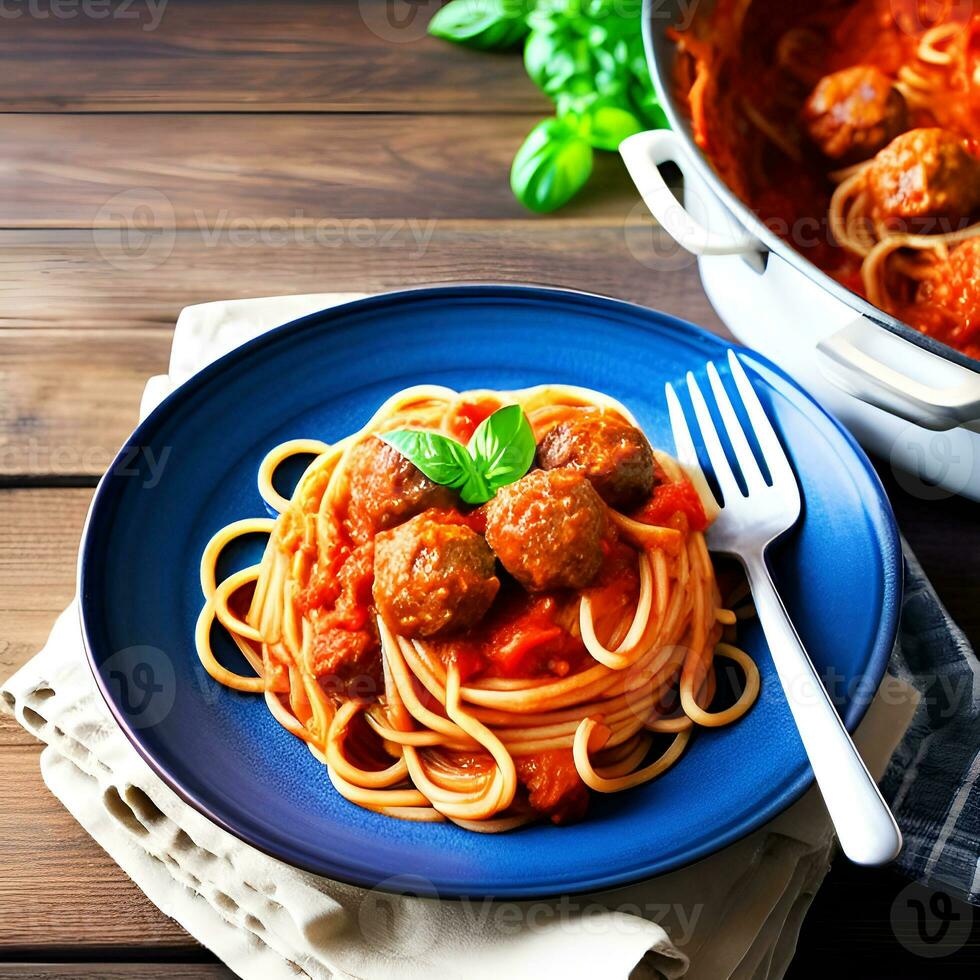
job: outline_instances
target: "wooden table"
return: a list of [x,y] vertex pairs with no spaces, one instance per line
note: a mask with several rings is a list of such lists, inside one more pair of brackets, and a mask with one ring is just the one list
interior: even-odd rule
[[[173,323],[182,306],[209,300],[287,293],[382,290],[412,284],[461,280],[529,281],[583,288],[658,307],[725,333],[700,288],[694,265],[669,252],[613,155],[604,155],[587,193],[555,217],[530,216],[511,198],[507,178],[511,157],[527,131],[549,108],[525,76],[518,56],[472,53],[425,37],[422,28],[436,4],[386,0],[282,0],[278,3],[170,0],[157,24],[147,5],[112,2],[105,18],[100,5],[35,6],[6,4],[0,43],[0,98],[4,111],[0,176],[0,677],[5,677],[39,649],[56,614],[72,597],[76,545],[91,491],[112,453],[128,435],[146,376],[165,371]],[[49,794],[38,773],[39,745],[5,716],[0,721],[0,976],[217,978],[229,972],[151,905]],[[918,975],[925,962],[903,953],[889,929],[888,910],[902,883],[889,872],[859,872],[837,863],[802,932],[805,966],[833,970],[845,951],[865,964],[864,977]],[[976,644],[980,636],[980,528],[975,507],[957,498],[928,503],[904,493],[883,464],[881,470],[903,528],[945,601]],[[975,945],[938,963],[976,971],[980,956]]]

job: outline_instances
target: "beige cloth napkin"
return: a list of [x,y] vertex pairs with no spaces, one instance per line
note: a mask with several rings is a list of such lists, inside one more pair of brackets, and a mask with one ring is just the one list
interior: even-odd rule
[[[47,745],[41,755],[42,775],[54,794],[157,906],[245,978],[449,978],[522,980],[557,974],[566,980],[623,977],[772,980],[782,977],[792,957],[803,916],[829,865],[834,836],[818,793],[813,789],[780,817],[738,843],[686,869],[613,892],[538,902],[465,902],[407,898],[337,883],[290,868],[238,841],[178,799],[149,769],[114,723],[85,662],[74,602],[57,620],[45,648],[3,685],[1,705]],[[171,389],[216,357],[268,328],[354,297],[329,294],[212,303],[184,309],[176,326],[169,376],[149,380],[141,409],[143,416]],[[915,711],[916,693],[901,682],[888,677],[859,729],[858,743],[873,772],[880,774]]]

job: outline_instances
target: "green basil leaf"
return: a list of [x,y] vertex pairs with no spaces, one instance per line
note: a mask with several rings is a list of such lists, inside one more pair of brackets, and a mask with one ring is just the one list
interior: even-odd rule
[[544,90],[549,79],[553,77],[555,73],[554,62],[560,50],[560,42],[554,33],[550,33],[540,30],[533,30],[527,40],[524,50],[524,62],[526,71],[533,82],[540,88]]
[[457,488],[463,501],[470,504],[481,504],[491,499],[499,488],[516,481],[526,473],[532,464],[536,448],[533,432],[520,406],[512,405],[496,411],[478,426],[467,447],[440,433],[427,430],[398,430],[381,434],[381,438],[409,460],[428,478],[441,485]]
[[493,491],[516,481],[526,474],[534,459],[536,444],[531,427],[520,405],[509,405],[495,411],[478,426],[471,439],[468,448],[489,487]]
[[380,434],[380,438],[394,448],[416,466],[421,472],[435,483],[460,489],[470,482],[476,470],[473,459],[461,444],[442,434],[426,430],[397,430]]
[[581,115],[579,125],[580,132],[587,138],[593,147],[605,150],[616,151],[621,142],[628,137],[644,130],[644,124],[630,109],[625,107],[618,98],[605,97],[596,100],[589,105]]
[[440,38],[482,50],[511,48],[520,42],[528,33],[527,16],[532,0],[454,0],[436,12],[428,26],[429,33]]
[[589,142],[581,136],[573,122],[557,118],[549,118],[538,124],[530,133],[514,158],[511,171],[511,188],[516,197],[530,210],[538,212],[552,211],[565,203],[585,184],[592,172],[593,154]]
[[460,496],[463,501],[469,504],[479,505],[488,501],[495,495],[495,489],[489,486],[487,481],[475,467],[471,474],[460,488]]
[[591,77],[594,70],[592,54],[586,40],[573,32],[565,30],[550,33],[536,30],[530,34],[524,50],[525,67],[529,76],[542,91],[553,97],[564,91],[571,80],[580,77]]

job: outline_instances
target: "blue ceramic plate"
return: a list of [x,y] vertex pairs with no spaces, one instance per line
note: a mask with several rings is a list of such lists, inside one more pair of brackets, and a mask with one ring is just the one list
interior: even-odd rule
[[[432,382],[454,387],[512,389],[550,381],[581,385],[607,392],[631,408],[655,445],[674,450],[663,397],[664,384],[725,358],[724,342],[671,317],[605,298],[537,288],[466,285],[389,294],[330,309],[271,332],[220,359],[172,394],[141,425],[97,491],[81,548],[80,589],[83,630],[94,673],[114,715],[143,757],[178,794],[227,830],[283,861],[344,881],[450,895],[531,897],[608,887],[671,870],[731,843],[779,813],[805,790],[813,779],[759,629],[748,629],[742,641],[762,670],[762,695],[748,715],[729,728],[699,731],[683,759],[662,778],[626,793],[594,799],[586,822],[565,828],[537,825],[493,837],[453,826],[407,823],[365,811],[340,798],[306,748],[271,719],[261,698],[227,691],[210,680],[195,656],[192,631],[202,602],[197,575],[200,553],[215,530],[231,521],[265,512],[255,484],[258,464],[270,446],[300,435],[333,442],[361,426],[388,395],[413,383]],[[895,633],[900,596],[900,547],[892,513],[873,469],[849,436],[785,375],[758,355],[746,353],[758,389],[788,448],[801,484],[806,509],[800,525],[773,552],[772,563],[782,595],[819,670],[835,678],[832,691],[850,728],[858,723],[884,671]],[[262,541],[244,541],[224,562],[228,572],[257,560]],[[229,642],[217,649],[231,667],[248,670]]]

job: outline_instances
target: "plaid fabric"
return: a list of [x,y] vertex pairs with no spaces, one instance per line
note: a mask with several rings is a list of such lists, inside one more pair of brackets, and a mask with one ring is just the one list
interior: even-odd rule
[[898,640],[888,670],[916,688],[923,697],[910,728],[889,763],[881,787],[904,834],[905,846],[896,863],[911,877],[933,887],[941,887],[974,904],[980,904],[980,664],[965,637],[946,612],[914,556],[906,544],[903,609]]

